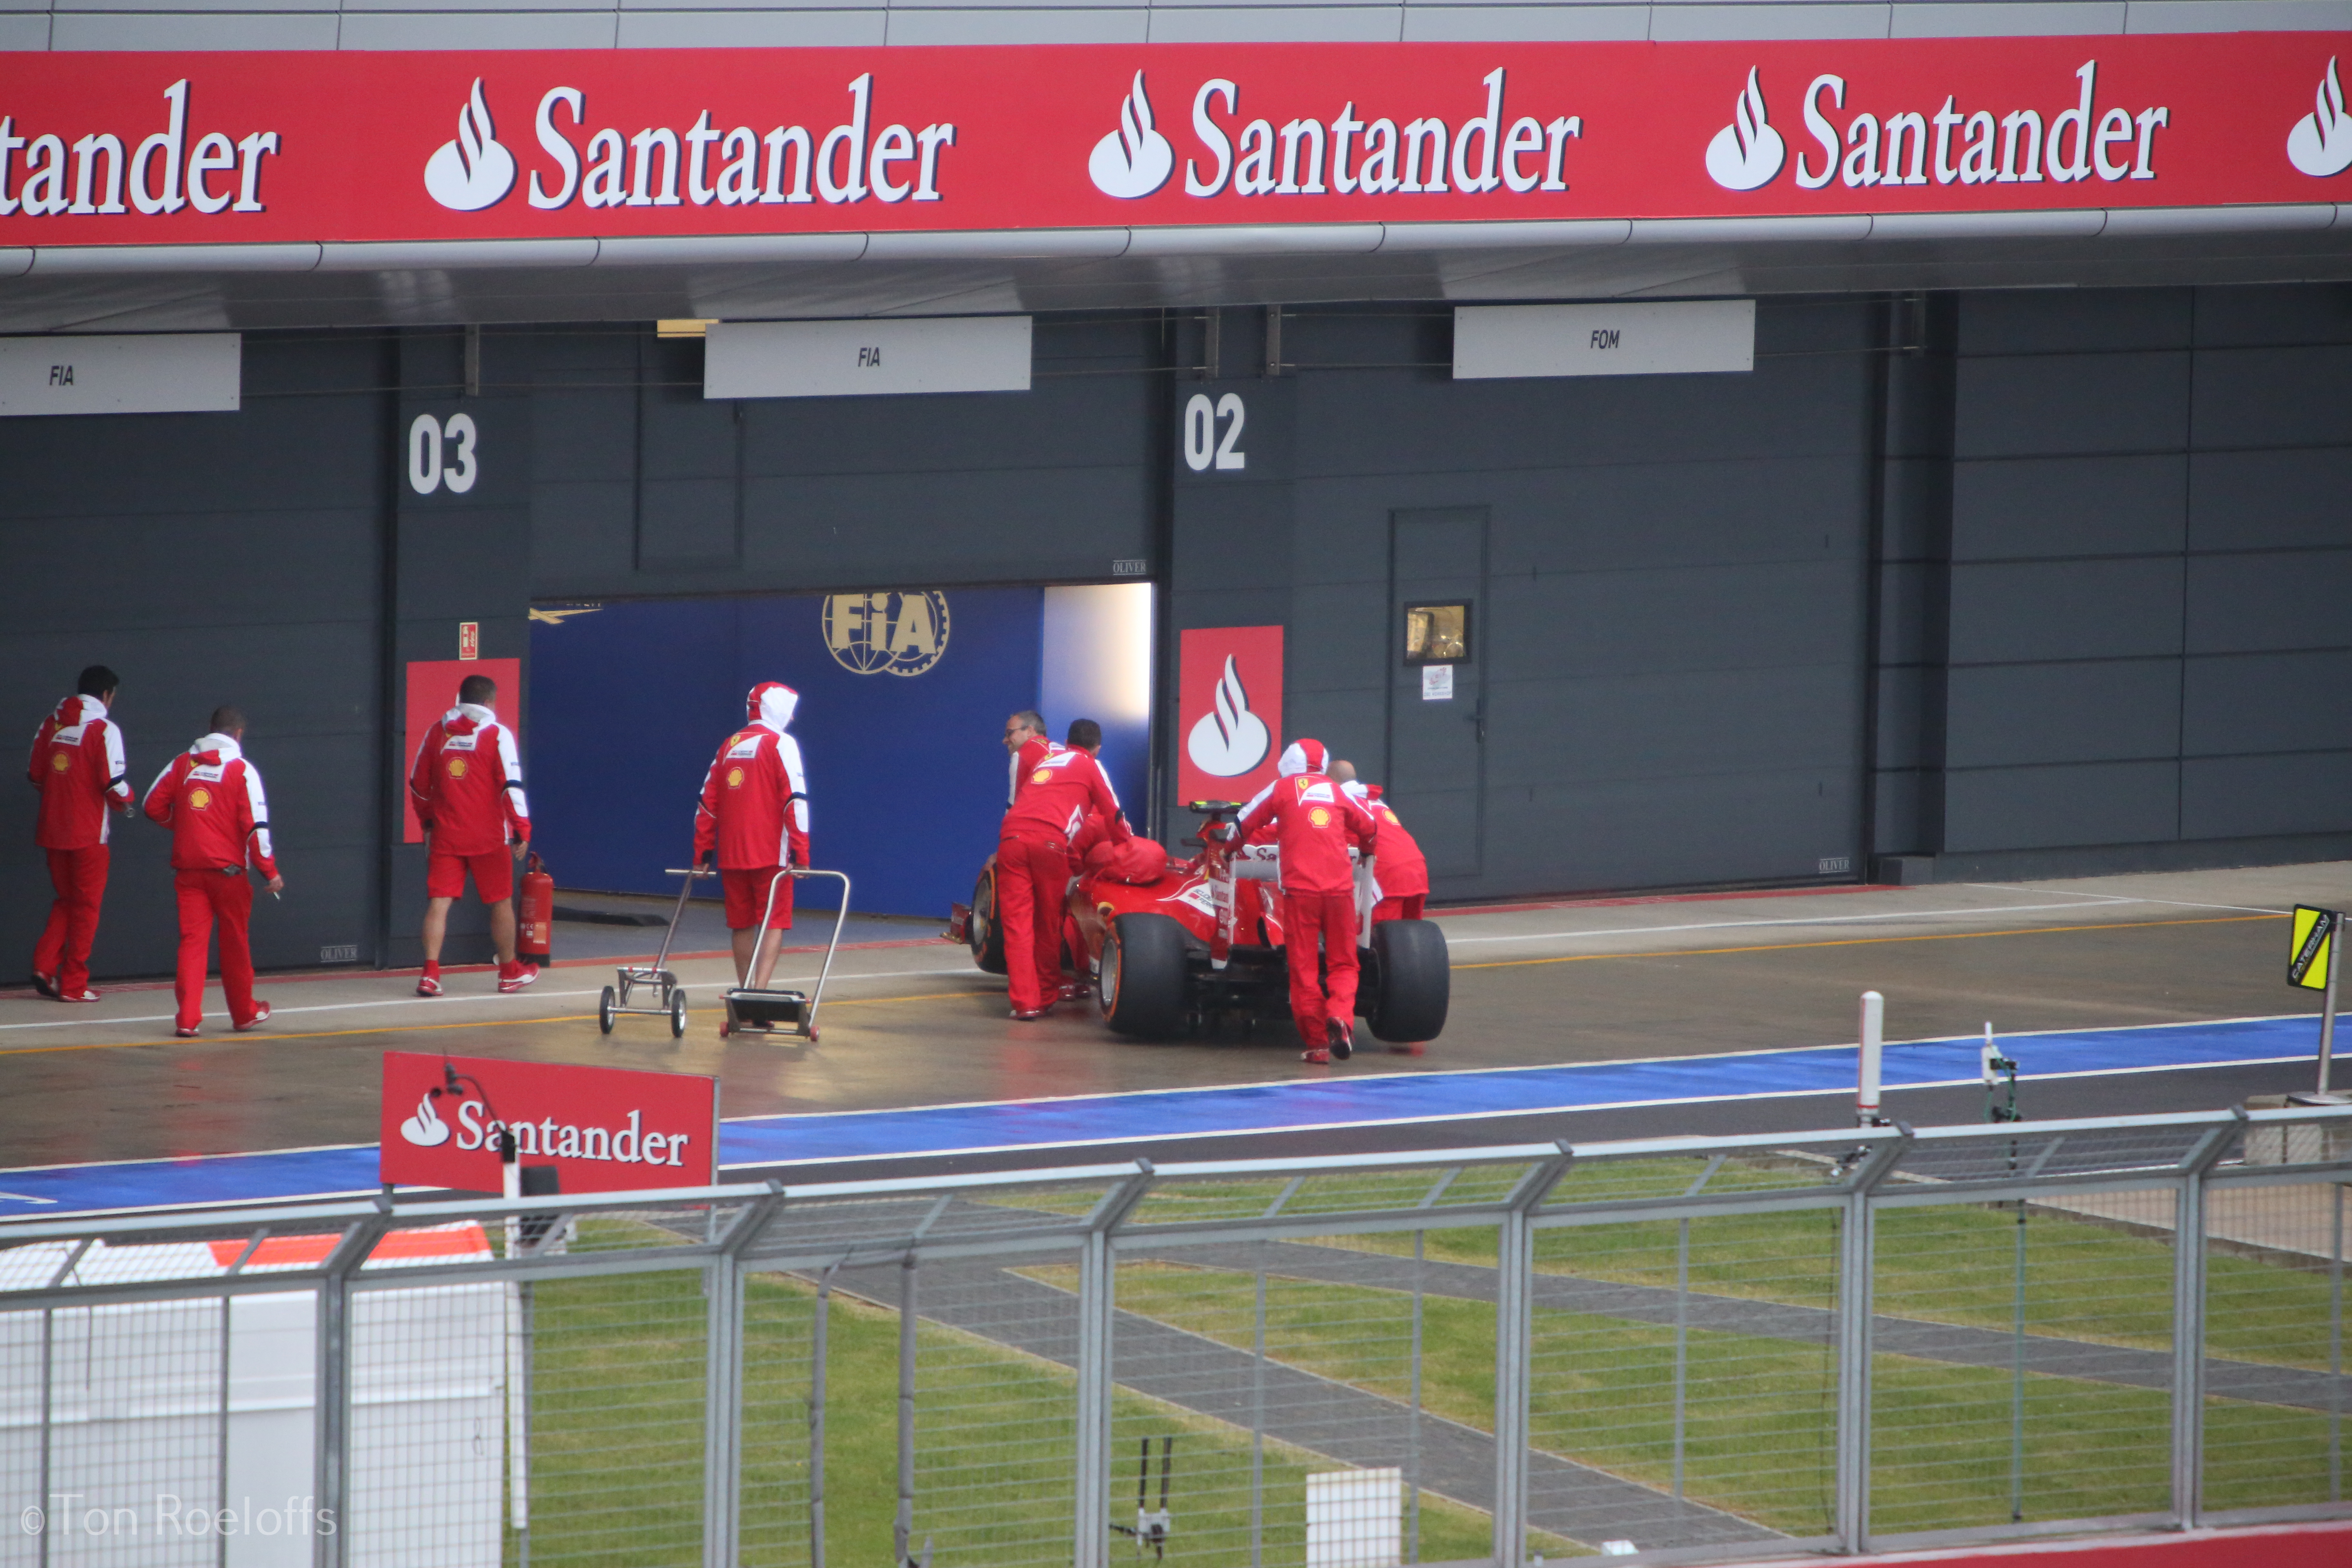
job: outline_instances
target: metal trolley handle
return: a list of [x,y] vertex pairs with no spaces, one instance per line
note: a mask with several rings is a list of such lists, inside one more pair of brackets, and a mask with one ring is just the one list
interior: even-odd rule
[[[843,933],[851,893],[851,879],[840,871],[787,867],[787,873],[795,879],[815,877],[838,880],[842,888],[834,928],[817,979],[806,1007],[806,1027],[814,1037],[817,1014],[824,986]],[[764,937],[768,918],[772,917],[776,889],[781,878],[771,883],[767,911],[763,916],[761,930]]]

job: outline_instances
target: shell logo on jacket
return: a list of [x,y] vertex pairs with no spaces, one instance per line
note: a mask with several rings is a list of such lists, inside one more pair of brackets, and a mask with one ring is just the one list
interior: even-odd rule
[[193,810],[203,810],[208,808],[212,803],[212,797],[208,789],[200,785],[189,791],[186,796],[186,803]]

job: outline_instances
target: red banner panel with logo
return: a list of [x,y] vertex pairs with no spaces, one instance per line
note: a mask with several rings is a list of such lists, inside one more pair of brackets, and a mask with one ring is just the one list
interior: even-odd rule
[[2336,63],[2352,33],[2273,33],[1702,43],[1276,44],[373,53],[16,54],[0,95],[0,246],[389,240],[1849,214],[2313,203],[2346,200],[2352,137]]
[[1178,805],[1203,799],[1247,800],[1272,780],[1282,744],[1283,626],[1189,629],[1180,635],[1180,692],[1177,731],[1181,744]]
[[516,1129],[523,1165],[555,1167],[563,1194],[709,1185],[717,1179],[718,1080],[703,1076],[387,1051],[380,1117],[380,1179],[384,1183],[496,1193],[503,1181],[494,1135],[502,1122]]
[[405,843],[422,843],[425,837],[404,784],[427,729],[455,707],[461,681],[477,674],[492,679],[499,689],[497,709],[500,721],[513,727],[520,748],[520,730],[514,721],[521,692],[520,660],[514,658],[437,660],[407,663],[404,699],[404,745],[400,758]]

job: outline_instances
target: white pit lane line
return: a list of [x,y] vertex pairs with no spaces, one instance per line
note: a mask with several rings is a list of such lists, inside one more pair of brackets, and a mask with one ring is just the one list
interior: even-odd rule
[[[449,1012],[451,1003],[504,1005],[509,997],[529,997],[540,1000],[565,1000],[600,997],[603,989],[539,992],[533,987],[523,992],[479,996],[397,997],[376,1000],[272,1008],[272,1020],[299,1015],[399,1006],[429,1007]],[[111,1017],[79,1017],[41,1022],[0,1025],[0,1030],[14,1031],[78,1026],[103,1028],[122,1025],[174,1021],[175,1014]],[[828,986],[856,981],[926,977],[962,974],[980,975],[982,972],[969,965],[955,969],[928,969],[833,974],[827,978]],[[814,984],[817,976],[813,974],[772,977],[772,986],[796,984]],[[266,1034],[249,1030],[248,1037],[256,1040],[267,1039]],[[518,1016],[518,1024],[534,1021],[531,1016]]]
[[[1979,908],[1889,911],[1875,913],[1685,923],[1643,927],[1474,936],[1448,936],[1448,947],[1479,943],[1554,941],[1588,941],[1628,936],[1665,934],[1690,931],[1857,924],[1873,921],[1920,921],[2138,904],[2196,908],[2237,909],[2241,906],[2183,904],[2169,900],[2084,894],[2069,902],[1989,906]],[[2268,910],[2246,910],[2247,913],[2276,915],[2286,911]]]

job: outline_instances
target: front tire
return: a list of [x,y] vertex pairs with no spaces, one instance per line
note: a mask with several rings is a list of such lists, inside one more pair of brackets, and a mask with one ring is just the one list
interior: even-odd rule
[[969,947],[977,967],[984,973],[1002,975],[1007,973],[1003,928],[997,918],[997,902],[995,893],[996,863],[992,856],[982,871],[973,889],[967,934]]
[[1159,1038],[1180,1034],[1184,1024],[1187,970],[1184,928],[1169,916],[1141,912],[1118,915],[1113,920],[1101,953],[1098,984],[1099,1003],[1106,1021],[1113,1031],[1132,1037]]
[[598,1020],[601,1033],[609,1037],[614,1026],[616,994],[613,986],[608,985],[603,988],[599,1003]]
[[1368,1018],[1372,1034],[1384,1042],[1403,1044],[1432,1040],[1443,1032],[1450,1005],[1450,971],[1447,947],[1442,930],[1429,921],[1386,921],[1372,926],[1370,945],[1379,979],[1379,997]]

